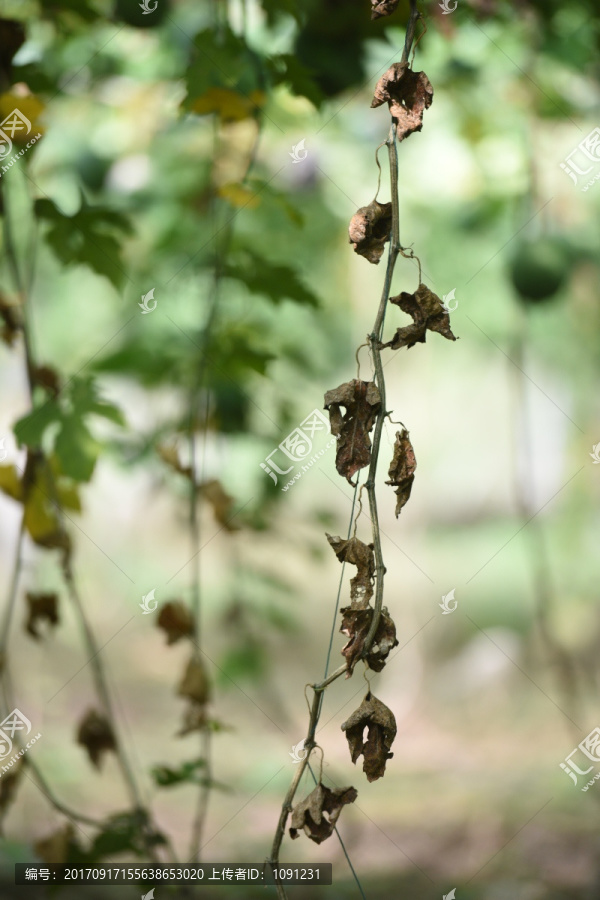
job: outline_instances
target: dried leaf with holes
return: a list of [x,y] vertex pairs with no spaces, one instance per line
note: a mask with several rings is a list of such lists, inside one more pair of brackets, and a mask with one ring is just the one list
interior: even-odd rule
[[420,284],[416,292],[412,294],[405,292],[390,298],[390,302],[398,306],[413,318],[413,324],[398,328],[392,340],[385,344],[381,344],[381,348],[390,347],[395,350],[405,347],[410,348],[419,342],[425,342],[427,330],[437,332],[447,339],[454,341],[457,340],[450,328],[449,314],[439,297],[435,294],[424,284]]
[[393,457],[388,474],[390,480],[385,483],[396,487],[396,497],[397,497],[395,514],[397,518],[410,497],[416,468],[416,460],[413,448],[407,431],[403,428],[402,433],[397,431]]
[[[340,727],[345,731],[353,763],[357,762],[358,756],[363,755],[363,769],[369,782],[376,780],[384,775],[387,760],[393,756],[390,749],[397,732],[395,717],[389,708],[375,697],[369,691],[358,709]],[[367,728],[367,742],[364,741],[364,733]]]
[[236,515],[231,512],[234,505],[234,499],[226,493],[221,483],[216,478],[202,483],[198,487],[201,494],[208,502],[212,507],[216,521],[225,528],[228,532],[232,532],[240,530],[241,526],[233,521]]
[[[374,612],[373,608],[361,609],[346,607],[341,609],[342,621],[340,632],[347,636],[348,640],[341,652],[345,656],[347,664],[346,679],[352,675],[355,665],[363,656],[365,642]],[[388,613],[387,607],[383,607],[378,625],[369,652],[364,658],[368,666],[374,671],[379,672],[384,668],[388,654],[397,644],[395,625]]]
[[108,720],[94,709],[90,709],[79,724],[77,736],[77,742],[85,748],[93,765],[99,769],[104,753],[108,751],[116,751],[116,740],[111,726]]
[[433,88],[429,80],[424,72],[415,72],[408,67],[407,63],[394,63],[377,83],[371,107],[375,108],[387,102],[392,116],[397,120],[397,140],[402,141],[411,134],[422,129],[424,110],[430,107],[433,99]]
[[157,626],[165,631],[168,645],[175,643],[182,638],[191,636],[194,632],[194,618],[188,607],[183,603],[179,601],[172,601],[163,605],[160,609],[157,621]]
[[55,626],[59,623],[58,610],[58,597],[56,593],[50,592],[27,592],[26,596],[26,600],[28,608],[28,613],[25,625],[27,632],[37,640],[42,636],[38,630],[38,623],[47,620],[51,626]]
[[209,701],[210,693],[210,683],[204,666],[200,658],[193,656],[189,661],[182,679],[178,688],[178,695],[188,698],[194,702],[202,705]]
[[398,5],[399,0],[371,0],[372,9],[371,14],[371,20],[375,20],[381,17],[385,17],[390,15],[394,12]]
[[369,205],[361,208],[353,215],[349,225],[349,240],[353,245],[354,251],[374,264],[378,264],[384,252],[384,245],[390,239],[392,224],[392,203],[381,204],[374,199]]
[[357,796],[357,791],[352,787],[330,790],[320,782],[308,797],[296,805],[292,811],[289,833],[292,839],[297,838],[300,830],[304,830],[305,834],[312,840],[318,844],[330,837],[333,832],[343,806],[354,802]]
[[346,540],[338,536],[334,537],[326,533],[327,539],[340,562],[347,562],[357,567],[357,574],[351,580],[351,602],[352,608],[367,608],[373,593],[373,586],[375,571],[374,544],[366,545],[356,537]]
[[[353,380],[327,392],[324,399],[324,408],[329,411],[332,434],[338,439],[336,454],[336,467],[339,474],[345,477],[353,487],[352,477],[357,471],[370,463],[371,455],[371,441],[369,435],[381,406],[379,391],[375,383]],[[342,416],[341,407],[345,407],[345,412]]]

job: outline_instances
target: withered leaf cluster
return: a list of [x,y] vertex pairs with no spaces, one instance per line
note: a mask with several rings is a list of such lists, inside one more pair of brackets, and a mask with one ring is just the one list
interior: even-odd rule
[[390,239],[392,224],[392,203],[386,203],[382,204],[374,200],[367,206],[359,208],[352,218],[349,225],[349,239],[353,246],[355,252],[374,264],[378,264],[384,252],[385,243]]
[[354,564],[357,568],[357,574],[351,580],[351,602],[353,608],[368,608],[373,592],[373,586],[375,571],[374,544],[367,545],[354,536],[347,540],[337,536],[332,536],[326,533],[327,540],[333,549],[339,561]]
[[343,806],[354,802],[357,796],[357,792],[353,787],[349,787],[331,790],[320,782],[308,797],[293,807],[289,832],[292,839],[298,838],[300,830],[304,830],[305,834],[312,840],[318,844],[330,837],[333,832]]
[[[390,749],[397,732],[395,717],[389,708],[368,691],[360,706],[340,727],[346,734],[353,764],[362,754],[363,758],[363,769],[370,783],[385,775],[386,761],[393,756]],[[367,741],[363,740],[365,729],[367,729]]]
[[189,701],[188,706],[184,713],[182,727],[178,735],[183,736],[193,731],[201,730],[208,725],[207,706],[210,700],[211,690],[209,677],[205,667],[199,655],[194,654],[189,660],[178,688],[178,695],[185,698]]
[[390,302],[398,306],[413,318],[413,324],[399,328],[390,342],[381,345],[382,348],[389,347],[395,350],[405,347],[410,348],[417,343],[426,341],[427,330],[439,333],[448,340],[457,340],[450,328],[450,321],[448,311],[438,296],[429,289],[425,284],[421,283],[418,288],[413,294],[402,292],[395,297],[390,297]]
[[415,72],[405,63],[394,63],[379,80],[376,86],[371,108],[379,107],[387,101],[391,114],[397,122],[397,138],[400,142],[413,133],[422,130],[424,110],[430,108],[433,98],[433,88],[429,80],[424,72]]
[[[350,677],[357,662],[362,658],[365,642],[371,623],[374,612],[373,608],[358,608],[346,607],[341,609],[342,621],[340,631],[347,636],[348,640],[341,652],[345,656],[347,664],[347,672],[346,677]],[[386,607],[383,607],[370,650],[364,659],[370,669],[379,673],[385,666],[387,657],[392,649],[398,645],[395,625]]]
[[25,626],[27,632],[36,639],[40,639],[42,636],[38,629],[39,623],[45,620],[52,626],[56,626],[59,622],[58,609],[58,597],[56,593],[50,592],[27,592],[26,599],[28,611]]
[[396,508],[395,513],[397,518],[410,497],[417,463],[408,432],[404,429],[396,434],[393,458],[389,470],[388,476],[390,480],[385,483],[396,487]]
[[[353,380],[327,392],[324,399],[324,408],[329,412],[332,434],[338,438],[336,454],[336,469],[353,487],[352,476],[360,469],[370,464],[371,446],[370,434],[381,405],[379,390],[374,382]],[[345,407],[345,414],[341,413],[341,407]]]
[[379,18],[391,15],[398,6],[399,0],[371,0],[372,9],[371,12],[371,19],[375,20]]
[[194,618],[188,607],[180,601],[172,601],[164,604],[160,609],[157,620],[157,626],[165,631],[167,638],[167,644],[171,645],[176,642],[185,637],[190,637],[194,632]]
[[89,709],[78,726],[77,742],[85,748],[94,767],[99,768],[104,754],[108,751],[116,751],[116,740],[111,726],[108,720],[94,709]]

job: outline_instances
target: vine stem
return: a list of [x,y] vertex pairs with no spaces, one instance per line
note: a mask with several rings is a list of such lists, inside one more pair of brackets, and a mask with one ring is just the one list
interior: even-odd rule
[[[383,425],[387,414],[384,373],[381,359],[380,346],[386,310],[396,261],[401,250],[398,184],[398,159],[396,139],[396,121],[392,118],[388,137],[385,142],[389,154],[392,216],[391,236],[385,278],[380,301],[373,329],[368,339],[374,363],[375,377],[380,396],[380,408],[376,419],[368,478],[365,484],[368,496],[376,565],[376,591],[372,621],[364,643],[363,658],[368,654],[379,624],[383,602],[383,578],[386,571],[383,560],[375,488],[375,482]],[[284,799],[276,829],[270,856],[266,862],[272,866],[278,866],[281,845],[294,798],[316,743],[315,734],[320,716],[324,692],[329,685],[347,671],[347,665],[343,664],[320,683],[310,685],[314,692],[310,713],[307,737],[303,743],[305,756],[300,762]],[[416,24],[420,17],[416,0],[410,0],[410,14],[401,62],[407,62],[414,40]],[[287,900],[287,894],[282,884],[276,883],[278,900]]]
[[[113,709],[99,654],[101,649],[97,644],[78,592],[70,561],[65,554],[62,568],[69,595],[76,610],[88,650],[97,694],[103,706],[115,737],[116,756],[134,808],[144,813],[146,824],[152,819],[143,805],[136,781],[119,738]],[[29,312],[29,292],[26,288],[21,272],[11,226],[9,192],[6,188],[3,192],[3,229],[7,257],[15,285],[20,297],[23,318],[21,329],[23,340],[24,356],[30,402],[32,409],[34,402],[34,382],[35,363],[28,324]],[[10,704],[14,699],[8,671],[8,640],[22,566],[22,555],[25,531],[23,514],[15,555],[15,562],[0,642],[5,701]],[[54,795],[49,791],[38,767],[28,762],[27,764],[36,777],[40,787],[57,810],[64,813],[67,808],[60,801],[56,804]],[[50,489],[53,496],[49,498],[57,514],[61,530],[66,533],[63,512],[56,494],[56,488],[51,471],[46,467]],[[142,836],[150,859],[158,861],[154,846],[148,836],[145,823]],[[68,811],[71,818],[84,821],[83,817]],[[87,819],[89,825],[93,819]]]

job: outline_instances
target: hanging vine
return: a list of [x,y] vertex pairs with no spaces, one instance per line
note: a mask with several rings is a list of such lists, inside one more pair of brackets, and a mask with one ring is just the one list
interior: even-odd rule
[[[325,535],[340,562],[356,566],[356,574],[350,581],[350,605],[341,609],[341,631],[348,639],[341,651],[346,661],[320,682],[309,685],[313,692],[307,734],[303,744],[306,754],[299,764],[283,802],[268,863],[277,866],[287,823],[291,814],[289,833],[294,840],[302,830],[310,839],[319,844],[333,834],[343,807],[358,797],[354,786],[330,790],[319,778],[313,792],[294,806],[294,799],[317,742],[316,735],[325,690],[343,674],[350,678],[358,661],[376,673],[383,670],[390,652],[398,643],[395,623],[383,603],[385,569],[381,545],[376,489],[376,478],[384,420],[388,417],[382,350],[408,348],[425,342],[428,330],[437,332],[449,340],[457,340],[451,331],[448,311],[440,299],[421,280],[421,261],[400,242],[397,145],[422,128],[424,111],[432,104],[433,88],[424,72],[415,72],[408,60],[422,34],[415,43],[416,24],[422,19],[415,0],[410,0],[410,12],[402,58],[388,69],[377,84],[371,106],[375,108],[387,103],[391,118],[389,134],[384,143],[388,150],[391,194],[389,203],[381,203],[376,199],[356,212],[349,225],[349,238],[355,252],[377,265],[389,243],[384,285],[372,330],[367,339],[374,367],[373,381],[353,380],[325,393],[324,406],[329,413],[332,433],[337,439],[336,470],[357,489],[360,470],[368,466],[366,489],[371,527],[371,542],[367,544],[356,536],[358,513],[351,538]],[[340,727],[345,733],[353,763],[363,756],[363,769],[369,782],[383,777],[396,733],[394,713],[369,691],[360,705]],[[397,433],[387,484],[395,488],[397,517],[410,497],[416,466],[415,454],[406,428]],[[398,255],[417,261],[419,280],[416,290],[389,297]],[[412,317],[412,324],[400,326],[388,342],[382,340],[388,301]],[[397,0],[372,0],[372,19],[392,14],[397,6]],[[283,884],[277,883],[278,898],[287,898]]]

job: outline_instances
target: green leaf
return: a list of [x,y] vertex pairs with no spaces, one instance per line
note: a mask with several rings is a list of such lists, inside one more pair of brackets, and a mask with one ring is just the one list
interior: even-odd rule
[[54,451],[58,459],[61,470],[65,475],[77,481],[87,482],[91,479],[100,448],[100,444],[95,440],[86,426],[81,419],[73,415],[66,415],[62,421],[62,425],[55,442]]
[[324,100],[324,95],[312,75],[312,71],[301,63],[296,56],[289,54],[283,54],[272,57],[268,62],[269,69],[274,85],[286,84],[294,95],[306,97],[316,108],[320,108]]
[[72,216],[65,216],[52,201],[46,198],[38,199],[35,203],[35,213],[37,217],[50,223],[46,235],[47,242],[60,262],[66,266],[76,264],[86,265],[93,271],[109,279],[115,287],[119,287],[126,274],[121,255],[122,235],[131,232],[129,221],[119,213],[104,206],[90,207],[82,196],[82,202],[79,211]]
[[49,425],[62,419],[62,412],[56,399],[50,399],[17,421],[14,427],[14,432],[20,446],[25,445],[32,448],[40,448],[42,443],[43,435]]
[[198,33],[194,39],[194,46],[197,52],[186,73],[187,94],[183,104],[188,109],[193,107],[193,101],[204,94],[212,88],[227,88],[246,95],[260,87],[259,70],[260,61],[258,56],[251,50],[242,38],[234,34],[228,27],[219,34],[209,28]]
[[300,279],[296,271],[289,266],[272,263],[249,248],[244,248],[237,263],[230,263],[225,266],[224,274],[228,277],[236,279],[245,284],[249,291],[265,296],[278,305],[284,298],[288,298],[299,304],[316,307],[320,305],[317,297]]
[[111,403],[101,399],[98,393],[97,385],[92,376],[86,376],[81,378],[73,378],[70,389],[70,398],[74,415],[82,416],[92,414],[102,416],[119,425],[125,425],[125,420],[122,411]]
[[199,776],[197,775],[199,769],[205,768],[206,762],[203,758],[194,760],[183,763],[179,768],[172,768],[165,765],[154,767],[151,772],[156,784],[162,787],[168,787],[187,782],[198,783]]
[[145,833],[152,844],[166,844],[164,836],[156,832],[148,834],[148,825],[147,818],[142,811],[121,813],[110,817],[107,821],[104,828],[95,838],[90,851],[90,857],[95,858],[100,858],[126,852],[131,852],[142,857],[146,852],[143,834]]

